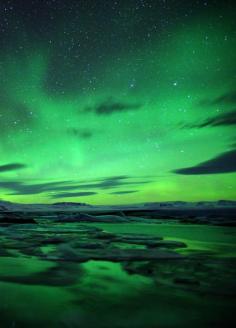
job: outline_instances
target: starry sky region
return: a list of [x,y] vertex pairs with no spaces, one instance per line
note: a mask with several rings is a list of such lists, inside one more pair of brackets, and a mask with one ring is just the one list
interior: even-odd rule
[[236,41],[235,1],[219,1],[127,0],[123,1],[61,0],[1,0],[0,8],[0,200],[27,203],[52,203],[62,201],[75,201],[93,204],[122,204],[179,200],[190,201],[228,199],[236,199],[236,140],[235,136],[236,114]]

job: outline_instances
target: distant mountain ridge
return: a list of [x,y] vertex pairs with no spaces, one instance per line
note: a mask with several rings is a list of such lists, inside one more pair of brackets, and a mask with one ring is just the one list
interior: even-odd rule
[[0,211],[45,211],[74,210],[93,210],[102,209],[106,210],[129,209],[146,210],[151,209],[174,209],[207,208],[220,208],[231,207],[236,208],[236,201],[228,200],[221,200],[213,202],[209,201],[190,202],[180,201],[154,202],[150,202],[138,204],[120,205],[91,205],[86,203],[74,202],[59,202],[51,204],[26,204],[14,203],[7,201],[2,200],[0,203]]
[[54,206],[93,206],[86,203],[74,202],[73,202],[59,202],[51,204]]

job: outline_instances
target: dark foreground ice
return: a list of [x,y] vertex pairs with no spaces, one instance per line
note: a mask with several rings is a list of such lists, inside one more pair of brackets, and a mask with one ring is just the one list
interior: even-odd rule
[[196,327],[232,327],[235,323],[236,289],[236,229],[232,226],[222,224],[223,220],[201,218],[197,221],[189,217],[158,219],[137,215],[130,216],[120,213],[105,215],[62,213],[58,215],[42,215],[22,213],[2,212],[0,220],[0,309],[1,327],[53,327],[143,328]]

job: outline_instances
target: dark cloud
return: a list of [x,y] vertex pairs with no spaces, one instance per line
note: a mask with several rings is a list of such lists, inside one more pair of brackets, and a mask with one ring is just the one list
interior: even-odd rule
[[91,138],[94,134],[94,131],[93,131],[89,129],[72,128],[71,128],[67,130],[70,135],[83,139],[87,139]]
[[76,192],[72,193],[59,193],[52,196],[51,198],[64,198],[68,197],[66,198],[73,197],[81,197],[93,195],[98,194],[95,192]]
[[17,189],[21,186],[21,182],[13,181],[2,181],[4,182],[0,182],[0,188],[2,189],[15,190],[19,190]]
[[101,181],[120,180],[131,179],[133,177],[126,175],[122,175],[118,176],[116,176],[104,177],[96,180],[92,180],[95,182],[97,181]]
[[20,163],[9,163],[11,164],[0,165],[0,172],[4,172],[13,171],[25,168],[28,167],[24,164]]
[[[114,188],[118,187],[122,185],[134,184],[138,184],[139,182],[130,181],[123,181],[131,178],[128,176],[113,176],[111,177],[103,178],[94,180],[87,183],[86,182],[80,183],[74,184],[76,185],[71,185],[59,186],[53,187],[53,190],[63,190],[80,189],[84,190],[89,189],[107,189]],[[146,183],[144,182],[140,182],[141,183]]]
[[124,179],[114,179],[107,178],[109,179],[102,180],[101,182],[95,183],[83,184],[79,185],[79,188],[82,189],[109,189],[116,188],[121,186],[132,185],[139,185],[148,183],[151,181],[123,181]]
[[[236,125],[236,109],[233,109],[233,110],[221,113],[213,117],[207,119],[199,123],[193,124],[186,124],[182,125],[182,128],[202,128],[210,126],[212,127],[221,126],[231,126]],[[231,105],[231,106],[236,104],[236,91],[232,91],[232,92],[227,93],[218,97],[214,99],[207,99],[203,100],[198,103],[199,106],[210,106]]]
[[122,194],[126,194],[135,193],[139,191],[140,190],[128,190],[126,191],[117,191],[110,193],[113,194],[118,194],[116,195]]
[[34,183],[27,184],[22,181],[6,181],[0,182],[0,188],[8,190],[10,195],[29,195],[52,192],[57,192],[61,195],[63,191],[68,195],[67,191],[74,191],[74,193],[84,192],[83,190],[100,190],[117,188],[121,186],[132,185],[136,185],[145,184],[151,181],[125,181],[132,178],[125,176],[114,176],[111,177],[100,179],[95,180],[88,183],[84,182],[83,183],[70,181],[61,181],[42,183],[38,183],[32,184]]
[[142,105],[137,103],[135,104],[130,104],[122,102],[116,101],[111,100],[113,99],[107,99],[107,100],[103,102],[92,107],[86,107],[85,110],[87,112],[93,112],[99,115],[109,115],[116,112],[123,112],[131,110],[136,110],[140,109]]
[[68,190],[75,189],[79,188],[77,186],[67,185],[70,181],[64,181],[54,182],[35,184],[25,184],[24,182],[20,181],[3,181],[5,182],[0,182],[0,188],[7,189],[11,191],[10,195],[20,195],[37,194],[45,192],[53,191],[58,190]]
[[236,149],[221,154],[216,157],[204,162],[198,164],[198,165],[175,170],[173,172],[177,174],[190,175],[214,174],[236,172]]
[[203,128],[209,126],[215,127],[218,126],[229,126],[236,125],[236,110],[233,110],[233,111],[225,113],[223,113],[214,117],[210,118],[206,120],[201,123],[197,124],[187,125],[183,126],[186,128]]
[[198,104],[201,105],[206,105],[210,106],[219,105],[225,104],[223,105],[230,104],[228,105],[235,104],[236,104],[236,91],[231,91],[233,92],[229,92],[214,99],[207,99],[203,100]]

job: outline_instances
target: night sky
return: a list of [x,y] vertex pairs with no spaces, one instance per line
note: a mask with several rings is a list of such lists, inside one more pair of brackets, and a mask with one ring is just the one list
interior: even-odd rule
[[236,199],[236,140],[235,135],[236,111],[236,38],[235,1],[131,0],[118,1],[26,0],[0,0],[0,200],[28,203],[74,201],[96,204],[120,204],[174,200],[194,201],[205,200]]

